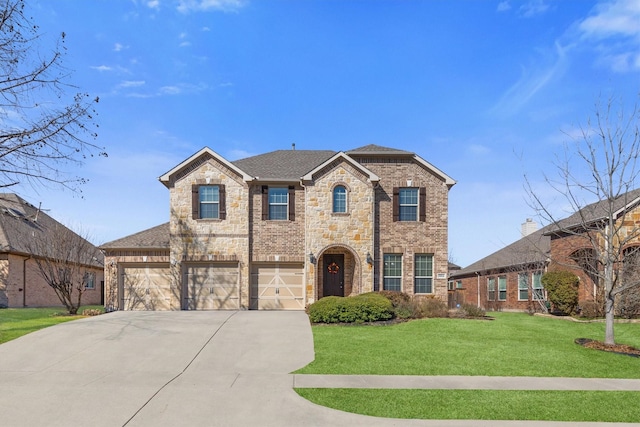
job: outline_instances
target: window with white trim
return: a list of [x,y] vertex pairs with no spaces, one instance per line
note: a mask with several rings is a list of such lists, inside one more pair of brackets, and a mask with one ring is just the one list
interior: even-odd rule
[[206,186],[200,186],[198,191],[199,197],[199,210],[201,219],[220,219],[220,189],[218,185],[208,185]]
[[402,255],[398,254],[384,254],[383,279],[383,290],[394,291],[401,291],[402,273]]
[[528,293],[528,273],[519,273],[518,276],[518,300],[521,301],[528,301],[529,296]]
[[399,193],[399,221],[418,221],[418,188],[400,188]]
[[95,273],[85,273],[85,289],[95,289]]
[[415,257],[414,286],[414,293],[425,293],[429,294],[433,293],[433,255],[420,254],[416,254]]
[[346,187],[342,185],[337,185],[333,190],[333,213],[347,213],[347,192]]
[[532,294],[534,300],[540,300],[545,301],[545,294],[544,287],[541,281],[542,272],[538,271],[533,273],[532,278],[532,284],[533,296]]
[[495,301],[496,297],[496,285],[495,278],[490,276],[487,280],[487,291],[488,301]]
[[268,192],[269,214],[269,220],[288,220],[288,196],[289,192],[287,188],[275,187],[269,187]]
[[507,280],[506,276],[499,276],[498,279],[498,300],[501,301],[506,301],[507,297]]

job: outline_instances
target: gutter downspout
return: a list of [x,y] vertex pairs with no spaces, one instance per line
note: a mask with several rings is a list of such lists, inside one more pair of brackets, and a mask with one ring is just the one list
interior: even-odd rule
[[379,186],[379,182],[372,183],[372,243],[372,260],[373,264],[371,265],[372,271],[371,277],[372,283],[371,291],[375,291],[375,287],[376,261],[378,259],[377,254],[375,249],[376,235],[376,190]]
[[27,261],[31,259],[31,256],[29,256],[23,259],[23,300],[22,304],[23,308],[26,307],[26,293],[27,293],[26,266]]
[[[304,237],[304,251],[303,255],[304,265],[309,267],[304,269],[305,278],[305,282],[303,292],[303,304],[306,308],[308,299],[307,296],[307,285],[309,282],[309,270],[314,267],[314,273],[311,277],[312,283],[312,289],[314,292],[314,303],[317,293],[315,278],[315,268],[311,262],[308,256],[307,249],[309,249],[309,254],[312,251],[308,247],[308,225],[307,221],[309,216],[307,210],[308,203],[307,202],[307,187],[305,186],[303,178],[301,177],[299,182],[304,191],[304,199],[305,201],[304,206],[305,210]],[[293,144],[293,148],[295,151],[295,144]]]
[[480,273],[478,272],[476,272],[477,280],[477,307],[480,308]]

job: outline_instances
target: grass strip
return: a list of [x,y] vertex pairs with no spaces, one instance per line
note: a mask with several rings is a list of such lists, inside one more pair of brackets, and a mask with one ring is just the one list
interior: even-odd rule
[[[496,320],[442,319],[425,319],[387,326],[355,326],[321,325],[313,326],[315,361],[295,373],[306,374],[385,375],[467,375],[605,378],[640,378],[640,359],[627,356],[584,348],[574,342],[576,338],[603,339],[605,325],[601,323],[580,323],[519,313],[490,313]],[[616,341],[640,348],[640,324],[621,324],[615,325]]]
[[[67,314],[64,308],[60,307],[55,307],[51,308],[14,308],[0,309],[0,344],[41,329],[61,323],[74,320],[85,317],[81,315],[76,315],[72,316]],[[84,306],[77,312],[81,313],[84,309],[98,309],[103,310],[102,306]]]
[[299,395],[317,404],[342,411],[378,417],[414,419],[424,419],[511,420],[569,421],[582,422],[613,422],[636,423],[640,422],[640,393],[624,391],[538,391],[490,390],[413,390],[397,389],[393,390],[371,389],[295,389]]

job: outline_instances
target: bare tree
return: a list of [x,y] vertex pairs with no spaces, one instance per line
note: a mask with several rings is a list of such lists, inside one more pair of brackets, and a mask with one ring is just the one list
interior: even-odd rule
[[85,92],[69,96],[66,91],[76,89],[67,82],[70,72],[61,65],[65,51],[65,34],[61,33],[60,40],[50,52],[42,52],[39,42],[43,41],[38,28],[26,13],[24,0],[0,0],[0,118],[0,187],[9,187],[25,181],[31,184],[54,184],[75,190],[86,180],[71,176],[59,170],[61,164],[72,164],[76,166],[89,156],[98,155],[106,156],[104,150],[95,144],[97,125],[94,121],[97,98],[92,99]]
[[614,315],[616,296],[640,283],[633,275],[625,274],[623,269],[627,248],[640,242],[640,226],[631,217],[632,211],[636,211],[640,204],[640,192],[636,188],[639,182],[640,138],[639,128],[640,114],[636,105],[630,115],[625,113],[622,103],[617,104],[612,97],[604,106],[597,102],[594,119],[588,121],[586,126],[580,127],[579,137],[573,139],[573,144],[565,144],[564,158],[556,163],[558,178],[554,180],[545,175],[545,181],[570,207],[573,214],[564,219],[559,219],[550,207],[534,189],[526,177],[526,186],[533,206],[544,220],[552,224],[554,235],[573,238],[577,248],[587,248],[584,253],[590,253],[590,258],[579,263],[602,290],[606,323],[604,343],[614,345]]
[[76,314],[80,306],[85,288],[97,268],[102,257],[100,250],[89,241],[88,236],[79,234],[60,224],[56,224],[39,233],[33,238],[29,240],[28,247],[37,265],[39,274],[54,291],[61,302],[70,314]]

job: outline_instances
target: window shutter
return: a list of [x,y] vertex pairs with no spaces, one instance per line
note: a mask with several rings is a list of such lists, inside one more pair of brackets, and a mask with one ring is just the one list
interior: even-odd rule
[[222,221],[226,219],[226,190],[225,185],[221,184],[219,186],[219,217]]
[[291,221],[295,221],[295,190],[294,186],[289,186],[288,191],[288,200],[289,216],[289,220]]
[[420,187],[419,192],[419,221],[424,222],[426,221],[426,187]]
[[262,220],[268,220],[269,218],[269,209],[268,190],[268,186],[262,186]]
[[199,186],[195,184],[193,185],[192,186],[192,219],[198,219],[200,218],[199,207]]
[[399,197],[400,191],[399,187],[393,187],[393,220],[394,222],[399,221]]

